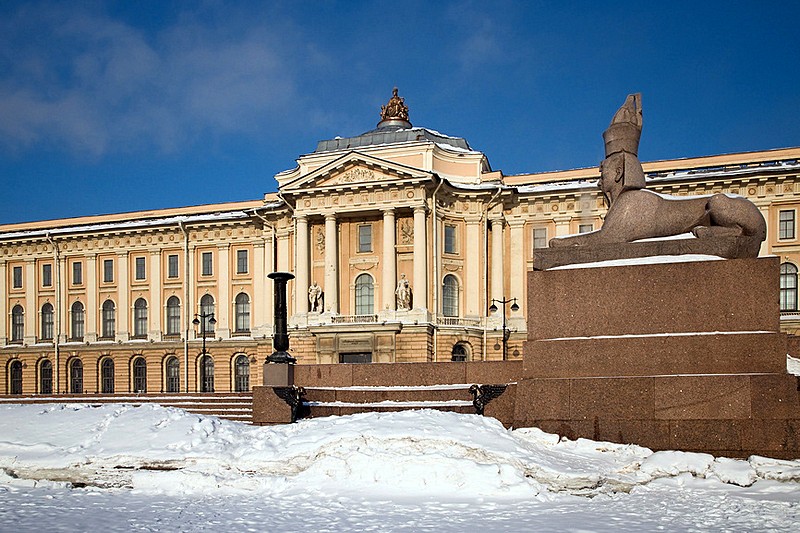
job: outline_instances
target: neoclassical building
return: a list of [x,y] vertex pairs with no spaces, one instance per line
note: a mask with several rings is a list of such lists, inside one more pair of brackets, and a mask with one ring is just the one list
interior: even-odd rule
[[[382,110],[377,128],[357,136],[320,141],[314,152],[299,156],[296,166],[275,176],[279,191],[251,201],[4,225],[0,227],[0,390],[7,394],[245,391],[262,382],[261,365],[272,351],[273,287],[267,273],[287,270],[296,276],[289,284],[290,351],[301,363],[347,363],[517,359],[526,336],[526,272],[533,268],[533,249],[546,246],[549,238],[598,229],[606,212],[594,168],[508,176],[491,168],[487,156],[462,139],[410,124],[407,106],[396,92]],[[797,225],[800,202],[800,147],[644,163],[649,189],[680,196],[724,192],[746,196],[758,206],[768,223],[768,235],[760,253],[781,256],[781,304],[786,332],[799,330],[797,277],[800,255]]]

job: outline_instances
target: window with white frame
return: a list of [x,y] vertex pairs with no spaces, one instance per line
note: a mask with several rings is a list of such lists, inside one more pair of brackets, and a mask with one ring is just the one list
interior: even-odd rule
[[167,278],[179,278],[179,256],[176,254],[169,254],[168,257],[168,269]]
[[106,300],[102,306],[102,323],[101,334],[104,339],[112,339],[115,335],[115,303],[111,300]]
[[22,288],[23,284],[23,271],[21,266],[14,266],[12,270],[12,287],[16,289]]
[[14,342],[20,342],[23,340],[24,332],[24,311],[21,305],[17,304],[12,309],[11,340]]
[[181,330],[180,315],[180,299],[176,296],[172,296],[167,300],[166,309],[166,331],[167,335],[179,335]]
[[145,257],[135,257],[135,280],[140,281],[146,279],[146,264]]
[[547,228],[533,228],[533,249],[547,248],[548,245],[547,240]]
[[52,287],[52,265],[48,263],[42,265],[42,287]]
[[54,310],[53,305],[49,303],[45,303],[41,309],[41,340],[52,340],[54,333]]
[[134,304],[134,337],[139,338],[145,338],[147,335],[147,319],[148,315],[147,310],[147,301],[143,298],[138,298]]
[[83,283],[82,278],[82,263],[78,261],[72,263],[72,285],[80,285]]
[[245,293],[239,293],[235,299],[235,333],[248,333],[250,330],[250,301],[249,296]]
[[205,317],[202,331],[205,331],[206,336],[213,336],[214,332],[214,323],[211,322],[211,318],[215,311],[215,306],[214,297],[209,294],[204,294],[200,301],[200,314]]
[[103,262],[103,281],[107,283],[112,283],[114,280],[114,264],[113,259],[104,259]]
[[455,225],[447,224],[444,227],[444,253],[453,254],[457,254],[457,229]]
[[213,256],[212,252],[203,252],[201,256],[201,276],[209,276],[213,275]]
[[248,250],[237,250],[236,257],[237,261],[236,274],[247,274],[249,270]]
[[784,240],[791,240],[795,238],[795,210],[781,210],[779,213],[779,239]]
[[453,274],[449,274],[444,277],[443,283],[442,300],[442,314],[446,317],[455,317],[459,316],[459,284],[457,279]]
[[579,227],[579,233],[585,233],[592,232],[593,230],[593,224],[589,223],[590,224],[580,224]]
[[358,252],[372,252],[372,226],[368,224],[358,225]]
[[364,273],[359,275],[355,281],[355,311],[356,315],[369,315],[374,313],[374,286],[372,277],[368,274]]
[[71,338],[74,340],[83,340],[84,336],[84,330],[85,316],[84,307],[81,302],[75,301],[71,307]]
[[790,263],[783,263],[780,267],[780,310],[784,312],[789,311],[798,311],[798,268],[794,265]]

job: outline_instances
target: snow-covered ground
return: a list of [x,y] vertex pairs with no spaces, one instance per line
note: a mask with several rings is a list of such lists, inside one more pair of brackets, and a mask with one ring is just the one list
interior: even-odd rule
[[535,429],[506,430],[495,419],[425,410],[311,419],[291,425],[260,428],[157,406],[22,406],[0,405],[0,529],[4,531],[464,531],[630,531],[665,530],[800,531],[800,462],[753,457],[746,461],[678,452],[653,452],[645,448],[582,440],[568,441]]

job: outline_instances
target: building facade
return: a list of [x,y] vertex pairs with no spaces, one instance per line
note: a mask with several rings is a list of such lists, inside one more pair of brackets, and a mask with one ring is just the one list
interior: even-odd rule
[[[526,273],[533,268],[533,250],[553,237],[599,229],[605,213],[596,168],[507,176],[492,170],[485,154],[471,148],[465,139],[410,125],[407,108],[395,91],[375,129],[358,136],[321,141],[313,152],[298,157],[296,167],[276,175],[279,191],[253,201],[5,225],[0,228],[0,390],[7,394],[245,391],[261,382],[262,363],[272,351],[273,294],[268,272],[289,271],[296,276],[288,285],[290,350],[300,364],[521,359],[527,311]],[[643,163],[649,189],[678,196],[729,193],[752,199],[768,222],[768,233],[760,254],[780,256],[782,327],[789,333],[800,329],[797,280],[800,252],[797,224],[800,201],[800,148],[785,149]]]

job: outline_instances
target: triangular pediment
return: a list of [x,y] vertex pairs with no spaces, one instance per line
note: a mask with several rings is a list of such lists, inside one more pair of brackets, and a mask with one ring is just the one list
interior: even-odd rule
[[434,178],[432,173],[353,151],[346,154],[332,161],[313,171],[299,177],[281,187],[281,192],[297,192],[311,189],[332,188],[350,188],[379,183],[402,182],[428,180]]

